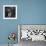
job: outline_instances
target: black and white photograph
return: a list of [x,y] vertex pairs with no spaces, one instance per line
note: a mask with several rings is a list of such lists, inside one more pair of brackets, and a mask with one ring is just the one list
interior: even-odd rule
[[20,46],[31,46],[33,43],[33,46],[34,46],[34,44],[38,45],[36,44],[40,45],[44,42],[46,42],[46,25],[37,25],[25,24],[19,24],[18,27],[18,40],[20,44]]
[[3,19],[17,19],[17,5],[3,5]]

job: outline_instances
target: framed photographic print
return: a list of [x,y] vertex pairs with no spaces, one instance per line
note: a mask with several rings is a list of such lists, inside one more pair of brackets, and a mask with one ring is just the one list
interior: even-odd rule
[[17,5],[3,5],[3,19],[17,19]]
[[42,24],[44,25],[40,24],[42,25],[38,24],[19,24],[18,27],[18,42],[20,42],[25,40],[28,41],[26,40],[37,41],[46,41],[46,25]]

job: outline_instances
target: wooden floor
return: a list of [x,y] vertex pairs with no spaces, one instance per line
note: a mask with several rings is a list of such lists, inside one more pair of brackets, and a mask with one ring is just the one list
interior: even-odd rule
[[[38,41],[32,42],[31,40],[25,41],[26,40],[21,40],[19,44],[12,45],[15,46],[46,46],[46,42]],[[0,44],[0,46],[8,46],[8,44]],[[10,44],[10,46],[11,46],[11,45]]]
[[46,42],[42,41],[36,41],[32,42],[31,40],[26,41],[22,40],[21,41],[19,46],[46,46]]
[[[7,46],[9,45],[7,44],[0,44],[0,46]],[[9,46],[18,46],[18,44],[11,45],[11,43]]]

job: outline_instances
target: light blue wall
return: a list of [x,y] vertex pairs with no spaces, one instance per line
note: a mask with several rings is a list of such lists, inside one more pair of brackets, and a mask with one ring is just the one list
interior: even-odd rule
[[[4,43],[2,44],[8,43],[8,34],[11,32],[16,32],[16,36],[18,33],[18,31],[17,28],[18,30],[17,26],[20,21],[20,17],[21,13],[20,14],[21,10],[21,3],[20,5],[21,2],[17,0],[0,0],[0,44]],[[11,5],[9,4],[14,5],[18,5],[18,10],[17,14],[18,12],[18,16],[17,20],[4,20],[3,17],[3,5]],[[15,42],[17,43],[18,41],[17,42],[18,37]]]
[[22,4],[23,2],[22,11],[21,20],[21,24],[46,24],[46,0],[23,0]]
[[[0,0],[0,43],[8,43],[8,41],[7,37],[10,32],[16,32],[16,35],[18,31],[17,28],[18,30],[17,25],[20,24],[46,24],[46,0]],[[3,5],[8,5],[10,4],[14,5],[15,4],[18,6],[17,11],[17,16],[18,16],[17,20],[4,20],[3,17]],[[16,42],[17,44],[17,39]]]

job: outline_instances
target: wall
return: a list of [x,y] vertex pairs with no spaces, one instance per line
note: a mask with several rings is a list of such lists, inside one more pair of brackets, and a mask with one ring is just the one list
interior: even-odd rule
[[22,11],[23,9],[22,13],[21,17],[22,15],[21,20],[21,24],[46,24],[46,0],[23,0],[22,4],[23,2],[23,6],[22,9],[23,7]]
[[[46,24],[46,0],[7,0],[3,1],[5,0],[0,0],[0,44],[5,44],[6,43],[7,45],[8,41],[7,37],[10,32],[14,32],[18,32],[17,27],[18,24]],[[18,11],[17,9],[18,12],[17,13],[18,17],[17,20],[4,20],[3,17],[3,5],[6,5],[4,4],[8,5],[9,4],[13,4],[11,5],[17,4],[18,8],[17,7]],[[16,42],[17,44],[17,40],[16,38]],[[17,34],[18,33],[16,33],[16,34]]]
[[[20,5],[21,1],[19,0],[20,1],[16,0],[7,0],[3,1],[5,0],[0,0],[0,44],[7,44],[9,42],[8,38],[8,34],[11,32],[16,32],[16,35],[18,35],[18,33],[17,26],[20,21],[20,17],[21,13],[20,14],[21,10],[21,3]],[[5,19],[4,21],[3,16],[3,5],[11,5],[9,4],[14,5],[18,5],[18,10],[17,14],[18,12],[18,16],[17,20],[13,19],[15,20],[7,20]],[[17,36],[15,43],[18,43],[18,39],[17,41],[18,37]]]

